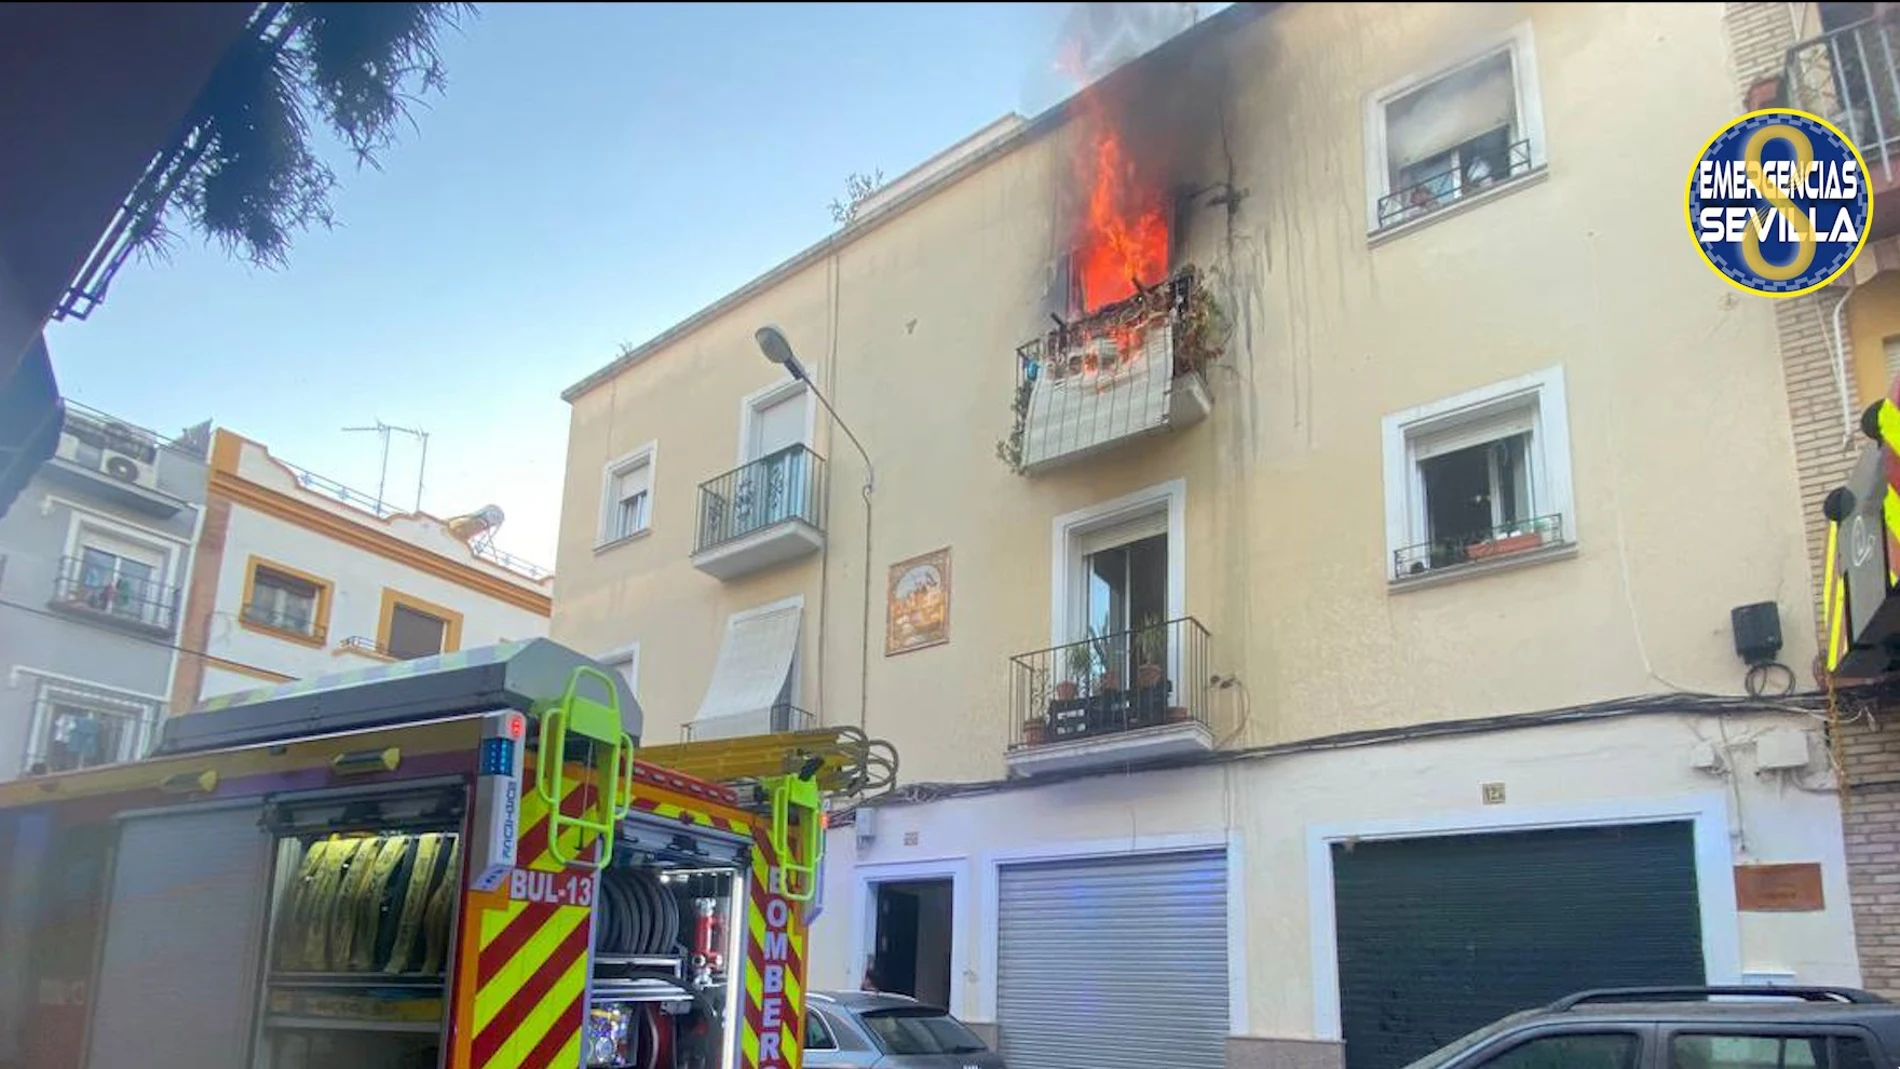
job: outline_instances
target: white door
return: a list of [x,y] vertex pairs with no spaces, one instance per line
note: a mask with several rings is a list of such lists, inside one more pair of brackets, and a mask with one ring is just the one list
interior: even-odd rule
[[749,415],[745,462],[749,465],[741,481],[736,534],[743,534],[795,518],[813,519],[806,514],[815,500],[809,489],[811,460],[806,452],[792,448],[804,444],[810,398],[802,387],[756,403]]

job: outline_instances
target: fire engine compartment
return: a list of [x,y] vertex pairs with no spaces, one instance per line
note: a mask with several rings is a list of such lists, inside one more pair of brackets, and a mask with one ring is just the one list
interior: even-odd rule
[[726,1008],[743,1004],[739,985],[746,886],[751,844],[738,837],[636,814],[621,823],[612,863],[601,873],[583,1058],[589,1069],[715,1069],[736,1063],[737,1020]]

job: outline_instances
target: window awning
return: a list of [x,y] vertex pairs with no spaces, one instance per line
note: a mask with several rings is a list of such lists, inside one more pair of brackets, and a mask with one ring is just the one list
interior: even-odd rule
[[1047,362],[1035,379],[1025,418],[1022,464],[1026,469],[1164,426],[1168,418],[1168,394],[1173,375],[1172,326],[1165,323],[1150,324],[1135,350],[1123,354],[1109,342],[1097,339],[1095,354],[1107,367],[1099,371],[1067,352]]
[[0,517],[4,515],[39,467],[56,449],[62,422],[62,409],[49,355],[43,336],[32,342],[11,367],[0,362]]
[[708,689],[692,724],[695,740],[769,733],[772,729],[772,709],[783,701],[797,649],[802,607],[795,604],[729,618]]

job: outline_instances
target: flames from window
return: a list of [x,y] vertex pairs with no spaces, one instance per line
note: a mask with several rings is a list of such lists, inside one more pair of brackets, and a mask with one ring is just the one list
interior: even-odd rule
[[1164,184],[1127,147],[1115,105],[1102,90],[1089,89],[1081,96],[1072,160],[1074,188],[1081,200],[1075,224],[1073,263],[1083,311],[1093,312],[1161,282],[1168,274],[1171,237]]

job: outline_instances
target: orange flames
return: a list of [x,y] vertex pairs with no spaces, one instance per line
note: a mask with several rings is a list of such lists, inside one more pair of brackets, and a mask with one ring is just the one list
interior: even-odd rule
[[1077,222],[1074,263],[1085,311],[1092,311],[1134,295],[1137,285],[1149,288],[1165,280],[1170,250],[1169,219],[1159,184],[1143,173],[1142,161],[1131,158],[1098,88],[1084,91],[1078,145],[1075,155],[1076,185],[1087,192],[1086,208]]

